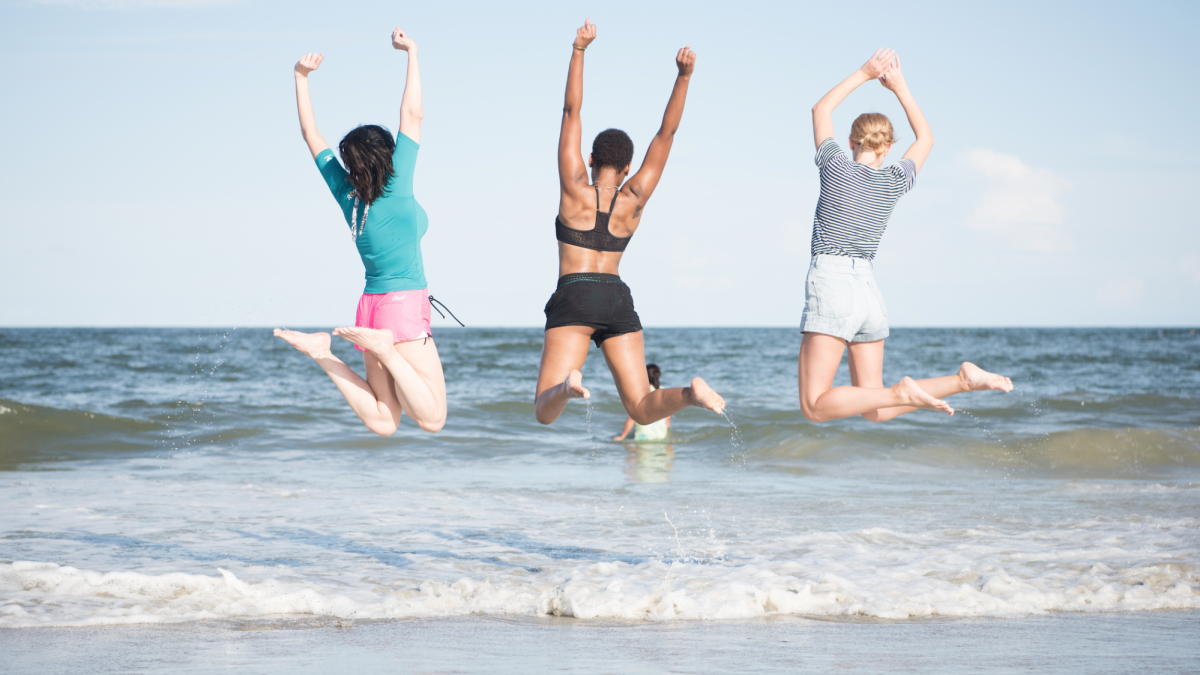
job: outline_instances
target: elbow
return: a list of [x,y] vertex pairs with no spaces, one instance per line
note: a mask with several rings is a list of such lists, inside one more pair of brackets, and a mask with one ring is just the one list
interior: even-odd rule
[[409,109],[402,111],[405,118],[411,121],[419,121],[423,120],[423,110],[419,108],[417,109]]

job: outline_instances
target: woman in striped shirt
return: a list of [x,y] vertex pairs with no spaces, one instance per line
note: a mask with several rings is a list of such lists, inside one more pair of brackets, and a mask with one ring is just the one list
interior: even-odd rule
[[[861,415],[870,421],[883,421],[920,408],[954,412],[943,399],[951,394],[981,390],[1012,391],[1011,381],[965,361],[956,375],[918,380],[906,377],[891,387],[883,386],[882,371],[885,338],[889,335],[886,309],[872,273],[872,262],[888,220],[898,199],[913,187],[914,181],[934,143],[930,128],[905,83],[898,58],[893,50],[880,49],[868,62],[826,94],[812,109],[821,190],[813,227],[811,261],[806,284],[806,302],[801,322],[802,342],[799,359],[799,390],[802,413],[811,421],[823,421]],[[905,111],[916,138],[899,162],[884,168],[883,163],[895,140],[890,120],[880,113],[866,113],[855,120],[848,143],[854,159],[848,158],[833,139],[832,111],[858,86],[875,79],[896,95]],[[848,344],[852,386],[833,387],[833,380]]]

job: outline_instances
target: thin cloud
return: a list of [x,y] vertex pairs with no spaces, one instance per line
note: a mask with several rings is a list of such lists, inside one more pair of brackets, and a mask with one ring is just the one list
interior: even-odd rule
[[166,8],[203,8],[236,4],[242,0],[35,0],[36,4],[44,5],[73,7],[87,10],[124,10]]
[[1016,249],[1037,252],[1056,252],[1070,250],[1074,244],[1069,234],[1061,227],[1065,219],[1066,209],[1059,201],[1059,197],[1069,186],[1069,182],[1049,170],[1032,168],[1017,157],[985,149],[975,149],[963,154],[962,164],[971,172],[983,180],[984,187],[978,202],[969,217],[969,224],[976,229],[1002,236]]
[[1098,287],[1094,294],[1097,303],[1103,307],[1118,308],[1135,306],[1140,302],[1144,294],[1144,285],[1141,279],[1135,278],[1120,278],[1110,280]]

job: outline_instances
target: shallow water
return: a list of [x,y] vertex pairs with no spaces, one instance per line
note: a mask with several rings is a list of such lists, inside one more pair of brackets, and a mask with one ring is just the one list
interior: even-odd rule
[[[1014,378],[1016,392],[958,395],[954,417],[921,411],[878,426],[858,419],[813,425],[799,415],[795,380],[798,334],[776,329],[648,329],[648,357],[663,367],[665,387],[702,375],[729,402],[729,419],[693,409],[676,416],[671,444],[626,445],[609,442],[625,417],[598,351],[584,370],[593,404],[573,404],[552,428],[533,419],[532,392],[541,342],[538,330],[444,330],[437,334],[448,381],[450,420],[436,437],[406,426],[389,440],[367,433],[317,366],[262,329],[160,330],[2,329],[0,335],[0,591],[0,628],[226,620],[376,620],[474,615],[648,621],[790,617],[924,621],[931,617],[1027,617],[1049,613],[1200,609],[1200,339],[1193,330],[896,330],[888,343],[885,380],[948,374],[965,358]],[[338,355],[356,365],[358,355],[343,342]]]

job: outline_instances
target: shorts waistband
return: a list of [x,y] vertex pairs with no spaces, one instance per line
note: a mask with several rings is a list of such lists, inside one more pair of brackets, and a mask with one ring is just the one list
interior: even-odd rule
[[623,283],[618,275],[602,273],[571,273],[560,276],[556,287],[560,288],[568,284],[585,281],[603,283]]
[[810,267],[817,269],[835,270],[853,273],[864,273],[869,274],[873,272],[873,266],[872,261],[866,259],[834,255],[820,254],[811,257]]

